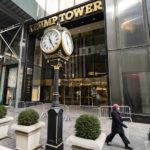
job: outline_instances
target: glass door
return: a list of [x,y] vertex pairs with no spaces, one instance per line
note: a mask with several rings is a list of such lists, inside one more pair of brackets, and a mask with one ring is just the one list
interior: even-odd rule
[[107,105],[108,99],[107,82],[107,77],[108,76],[104,75],[99,78],[85,78],[67,79],[69,80],[63,79],[61,80],[60,93],[60,103],[68,105],[83,105],[94,106]]
[[6,99],[5,103],[8,104],[9,104],[11,100],[15,100],[16,98],[16,89],[17,75],[17,67],[11,67],[13,68],[8,68],[8,80],[6,88]]
[[92,23],[88,25],[81,26],[70,30],[73,38],[74,44],[74,50],[68,62],[65,64],[64,69],[64,74],[62,77],[60,85],[60,101],[68,105],[85,105],[94,106],[107,105],[108,101],[107,80],[107,54],[105,46],[104,25],[102,20],[98,22]]

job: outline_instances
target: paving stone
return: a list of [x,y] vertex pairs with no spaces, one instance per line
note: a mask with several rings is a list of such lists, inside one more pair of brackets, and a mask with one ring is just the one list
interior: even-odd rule
[[[123,122],[129,127],[126,129],[124,129],[127,137],[128,137],[131,143],[131,145],[134,149],[135,150],[143,150],[145,149],[144,145],[144,141],[148,140],[147,139],[147,133],[149,129],[150,125],[148,124],[139,123],[129,122]],[[72,147],[67,146],[65,143],[66,139],[72,134],[75,133],[74,124],[75,126],[75,119],[77,118],[71,118],[71,120],[69,121],[65,121],[64,119],[63,126],[63,134],[64,146],[64,150],[73,150]],[[15,150],[15,132],[10,127],[8,133],[9,138],[7,138],[0,140],[0,145],[10,148],[13,150]],[[117,134],[111,144],[113,145],[111,146],[104,145],[103,150],[124,150],[124,145],[119,136]],[[47,139],[47,118],[42,118],[41,120],[45,122],[46,122],[46,127],[42,128],[41,133],[41,137],[40,141],[41,147],[40,147],[36,150],[44,150]],[[111,129],[111,120],[109,119],[103,119],[99,121],[101,122],[101,128],[106,135],[110,133]],[[8,115],[16,118],[15,119],[12,123],[17,123],[17,119],[18,113],[19,111],[20,113],[21,109],[17,110],[9,109],[8,111]],[[38,112],[42,113],[42,109],[38,106],[38,108],[35,108],[40,110]],[[70,112],[70,117],[72,112],[73,114],[73,112],[74,111]],[[84,112],[80,112],[78,113],[82,113]],[[81,115],[79,114],[80,115],[75,115],[77,116]],[[47,109],[49,108],[48,106]]]

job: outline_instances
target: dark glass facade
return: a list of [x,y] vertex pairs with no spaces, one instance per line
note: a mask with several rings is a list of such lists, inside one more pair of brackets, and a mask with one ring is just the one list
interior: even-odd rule
[[150,70],[150,66],[149,62],[150,60],[149,56],[150,48],[150,40],[149,36],[150,30],[149,25],[150,9],[150,5],[149,1],[136,0],[129,2],[125,0],[116,0],[118,1],[112,0],[113,1],[106,0],[105,6],[106,8],[106,17],[107,35],[108,57],[109,75],[109,79],[110,85],[109,83],[111,93],[110,96],[110,102],[112,103],[116,102],[122,105],[129,105],[132,111],[135,115],[142,114],[146,114],[146,115],[150,114],[150,103],[149,84],[150,80],[149,76]]

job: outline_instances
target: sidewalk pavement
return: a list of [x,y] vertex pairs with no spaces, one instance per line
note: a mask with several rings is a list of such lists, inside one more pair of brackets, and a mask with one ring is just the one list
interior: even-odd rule
[[[126,129],[124,129],[127,137],[128,137],[131,143],[131,145],[134,149],[135,150],[145,150],[144,141],[148,140],[147,139],[147,135],[150,125],[148,124],[139,123],[129,122],[123,122],[129,127]],[[75,132],[74,129],[75,122],[75,118],[71,118],[71,120],[69,121],[63,121],[63,134],[64,146],[64,150],[72,150],[72,148],[68,146],[67,146],[65,142],[68,137]],[[0,145],[4,146],[13,150],[15,150],[15,131],[10,128],[9,127],[8,137],[1,140],[0,141]],[[116,135],[111,144],[111,146],[104,145],[103,150],[124,150],[124,145],[119,136],[120,135]],[[45,122],[46,122],[46,127],[42,128],[41,133],[41,138],[40,143],[41,141],[41,147],[40,147],[36,150],[44,150],[47,139],[47,117],[45,115],[45,117],[40,119]],[[101,126],[102,132],[104,132],[106,135],[110,133],[111,129],[111,120],[109,119],[101,119],[100,122],[101,122]],[[13,124],[17,122],[16,120],[17,116],[22,109],[12,110],[14,109],[8,109],[8,115],[13,117],[15,118],[13,122],[11,123]],[[41,110],[42,109],[38,106],[39,107],[35,109]]]

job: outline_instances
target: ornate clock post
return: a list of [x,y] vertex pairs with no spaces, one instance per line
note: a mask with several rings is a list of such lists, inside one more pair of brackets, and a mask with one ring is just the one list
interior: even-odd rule
[[48,124],[47,139],[46,150],[63,150],[63,141],[62,137],[63,125],[63,111],[60,107],[59,100],[59,86],[58,88],[59,71],[60,67],[63,67],[63,65],[69,58],[73,51],[73,43],[70,32],[65,28],[64,28],[59,25],[57,25],[57,26],[46,29],[46,30],[41,40],[40,44],[41,48],[44,53],[46,59],[49,60],[49,61],[51,65],[54,69],[54,78],[52,104],[52,105],[49,111],[48,112]]

